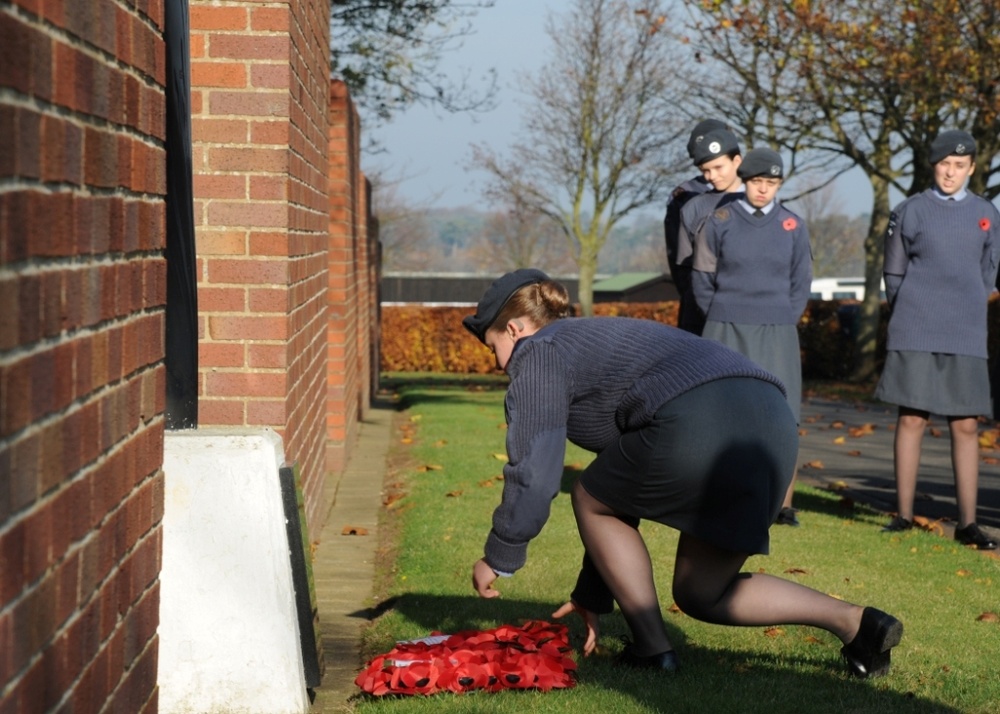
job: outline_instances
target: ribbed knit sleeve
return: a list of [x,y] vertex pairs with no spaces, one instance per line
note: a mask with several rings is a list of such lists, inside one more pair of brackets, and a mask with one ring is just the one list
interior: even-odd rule
[[517,348],[518,357],[505,400],[508,462],[504,467],[504,485],[501,503],[494,511],[492,528],[485,547],[484,559],[495,570],[512,573],[525,565],[528,542],[539,533],[549,517],[551,502],[559,492],[564,461],[571,389],[571,376],[556,350],[543,343],[533,344],[529,341]]
[[892,311],[888,328],[887,346],[889,350],[932,352],[987,358],[987,333],[986,314],[988,297],[993,288],[997,272],[998,226],[1000,214],[991,203],[971,193],[960,200],[944,200],[929,190],[901,202],[892,215],[886,238],[884,270],[888,297]]

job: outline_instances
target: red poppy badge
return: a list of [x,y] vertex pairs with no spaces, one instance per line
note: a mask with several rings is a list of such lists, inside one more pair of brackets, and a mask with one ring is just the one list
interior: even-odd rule
[[794,230],[797,226],[797,222],[795,218],[789,217],[782,223],[783,227],[786,231],[790,231]]
[[982,218],[979,222],[979,226],[983,231],[987,231],[991,228],[991,224],[988,218]]

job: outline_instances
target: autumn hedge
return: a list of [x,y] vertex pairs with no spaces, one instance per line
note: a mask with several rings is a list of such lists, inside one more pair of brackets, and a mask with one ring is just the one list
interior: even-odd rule
[[[461,327],[461,319],[473,311],[472,307],[427,307],[408,304],[408,306],[382,306],[381,339],[381,370],[388,371],[487,374],[495,371],[494,355]],[[854,301],[811,301],[799,324],[804,378],[813,379],[842,379],[848,375],[854,360],[854,331],[858,304]],[[594,306],[595,314],[605,316],[625,316],[655,320],[670,325],[676,325],[677,301],[657,303],[601,303]],[[1000,300],[993,299],[989,307],[989,345],[991,358],[1000,352]],[[885,330],[888,312],[884,303],[877,353],[880,367],[885,354]]]

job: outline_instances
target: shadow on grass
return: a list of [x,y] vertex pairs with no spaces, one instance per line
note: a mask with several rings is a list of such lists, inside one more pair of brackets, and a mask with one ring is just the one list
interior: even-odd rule
[[[594,691],[613,691],[655,711],[686,712],[836,712],[903,711],[918,714],[958,714],[959,709],[892,690],[874,682],[854,680],[847,675],[839,654],[839,643],[832,636],[815,630],[816,642],[805,654],[799,644],[788,654],[702,647],[687,640],[683,631],[668,619],[668,633],[682,661],[682,672],[674,676],[651,670],[634,670],[617,666],[613,659],[620,649],[615,640],[628,632],[619,612],[602,617],[601,651],[585,659],[577,655],[579,684]],[[528,620],[549,620],[559,603],[499,598],[493,600],[418,592],[401,595],[367,610],[357,611],[354,616],[369,620],[393,610],[426,633],[487,629],[504,624],[520,624]],[[578,648],[585,637],[582,622],[574,616],[566,619],[574,646]],[[389,641],[380,644],[388,651],[393,643]]]

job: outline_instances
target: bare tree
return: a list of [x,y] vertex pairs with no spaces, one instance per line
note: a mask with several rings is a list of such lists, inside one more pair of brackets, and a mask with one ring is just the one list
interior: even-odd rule
[[376,172],[368,176],[372,186],[373,211],[378,217],[383,271],[424,271],[432,269],[442,262],[437,237],[433,235],[427,219],[428,205],[417,205],[409,202],[399,195],[398,187],[402,179],[389,179],[385,173]]
[[493,6],[496,0],[469,0],[463,3],[452,0],[331,0],[330,38],[331,46],[331,73],[345,81],[355,102],[373,120],[387,120],[396,112],[413,104],[431,104],[452,112],[491,110],[495,89],[495,74],[491,70],[482,89],[472,89],[467,72],[457,77],[452,67],[448,72],[442,71],[442,58],[471,33],[471,19],[476,12]]
[[483,146],[474,147],[473,164],[492,175],[486,196],[502,203],[518,202],[554,219],[568,238],[579,270],[579,294],[583,314],[593,314],[593,282],[601,249],[615,225],[635,210],[664,197],[681,166],[678,138],[686,131],[686,122],[679,109],[684,99],[675,61],[678,48],[666,31],[666,0],[574,0],[566,13],[548,18],[547,33],[552,43],[551,59],[538,73],[524,82],[529,100],[522,136],[504,157]]
[[538,212],[525,205],[516,203],[504,210],[492,213],[480,235],[474,239],[469,249],[469,257],[477,268],[496,272],[528,267],[538,268],[554,274],[559,274],[572,271],[574,262],[559,226],[548,216]]
[[862,276],[864,268],[864,238],[867,222],[860,218],[852,219],[845,215],[842,201],[836,197],[832,186],[827,185],[815,190],[808,186],[790,207],[802,217],[809,231],[813,260],[813,273],[815,277]]

